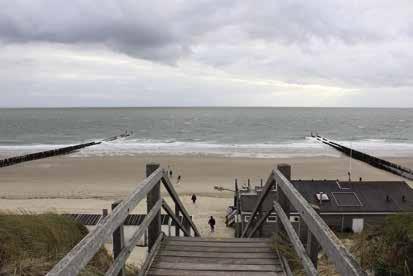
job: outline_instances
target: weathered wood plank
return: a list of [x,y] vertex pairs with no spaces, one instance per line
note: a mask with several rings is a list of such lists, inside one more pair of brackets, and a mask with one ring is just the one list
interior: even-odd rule
[[259,242],[239,243],[233,243],[229,245],[228,242],[218,242],[214,241],[206,242],[201,242],[193,241],[195,242],[181,241],[166,241],[162,244],[166,245],[175,246],[187,246],[208,247],[229,247],[227,246],[236,247],[252,247],[257,248],[262,247],[267,248],[271,247],[271,243],[269,242]]
[[[161,211],[159,210],[156,214],[154,218],[148,226],[148,250],[150,251],[152,247],[155,243],[160,234],[161,230]],[[156,203],[161,199],[160,190],[160,181],[158,181],[151,190],[147,193],[147,212],[148,214]],[[160,167],[160,165],[156,163],[150,163],[146,165],[146,177],[150,176],[150,175]]]
[[130,210],[133,210],[137,205],[163,176],[163,170],[158,169],[151,175],[138,184],[135,190],[109,215],[103,219],[101,223],[85,237],[63,258],[46,274],[49,276],[70,276],[77,275],[86,265],[103,245],[105,241],[109,238],[116,228],[118,228],[126,218]]
[[183,262],[190,263],[205,263],[210,262],[208,263],[225,264],[253,264],[257,265],[264,264],[269,264],[278,265],[282,262],[274,258],[264,258],[256,259],[248,258],[244,259],[234,258],[217,258],[211,257],[207,258],[199,257],[190,257],[184,256],[186,257],[172,256],[160,256],[155,259],[156,263],[157,262],[179,263]]
[[294,229],[288,218],[281,207],[277,202],[274,202],[274,209],[278,216],[278,218],[282,223],[293,246],[300,260],[306,275],[311,276],[318,275],[317,269],[314,266],[311,260],[307,254],[305,249]]
[[[112,237],[113,253],[113,257],[115,261],[117,257],[118,257],[125,245],[124,233],[123,222],[113,233]],[[121,201],[117,201],[111,204],[112,212],[121,202]],[[123,266],[120,270],[117,276],[124,276],[125,271]]]
[[268,178],[264,187],[263,188],[259,198],[251,214],[250,219],[245,227],[242,232],[241,237],[247,237],[247,234],[249,230],[252,226],[253,223],[254,225],[255,217],[259,209],[260,209],[263,202],[268,194],[268,193],[273,186],[274,184],[274,180],[273,173],[271,173],[271,174]]
[[188,271],[184,270],[180,270],[158,269],[151,269],[147,275],[166,276],[166,275],[171,276],[195,276],[193,275],[200,276],[285,276],[284,272],[258,272],[238,271],[201,271],[203,270],[196,271],[192,270]]
[[195,237],[196,236],[200,236],[200,234],[195,224],[194,224],[185,208],[176,191],[169,179],[168,175],[166,171],[163,171],[163,174],[162,181],[164,184],[164,186],[170,195],[176,205],[179,206],[180,211],[184,217],[189,223],[194,232]]
[[249,258],[253,259],[260,258],[275,258],[275,255],[272,253],[255,253],[253,254],[249,253],[245,253],[223,252],[204,252],[182,251],[178,251],[160,250],[158,254],[158,256],[171,256],[192,257],[202,257],[206,258],[210,257],[219,258]]
[[162,231],[155,243],[145,260],[139,271],[138,276],[144,276],[147,272],[152,263],[156,261],[155,258],[160,248],[161,243],[164,238],[164,234]]
[[128,244],[124,247],[120,253],[106,273],[105,276],[112,276],[117,275],[124,265],[126,261],[133,249],[141,238],[150,224],[157,216],[161,208],[162,200],[160,199],[152,208],[141,224],[133,235],[130,239]]
[[205,263],[174,263],[158,262],[153,264],[151,268],[167,269],[174,270],[193,270],[216,271],[247,271],[251,272],[262,271],[274,271],[278,272],[283,271],[280,265],[267,264],[263,265],[259,265],[227,264]]
[[269,238],[222,238],[216,237],[218,238],[198,237],[167,237],[166,240],[169,241],[182,241],[182,242],[186,241],[190,242],[194,241],[201,242],[220,242],[235,243],[239,243],[260,242],[269,242],[273,241]]
[[356,260],[348,251],[334,233],[312,207],[285,176],[277,169],[275,169],[272,174],[278,186],[278,188],[282,190],[290,202],[301,216],[304,221],[319,243],[325,251],[330,261],[334,263],[337,271],[343,275],[366,275],[366,274]]
[[243,253],[269,253],[273,252],[273,249],[268,247],[264,248],[242,247],[230,247],[232,246],[224,247],[208,247],[186,246],[178,246],[166,245],[162,245],[162,249],[164,250],[171,251],[175,251],[196,252],[221,252],[226,253],[224,252]]
[[167,201],[163,200],[162,205],[163,208],[172,219],[175,223],[175,227],[178,227],[184,232],[185,236],[190,236],[190,234],[186,228],[185,228],[181,222],[175,215],[172,210],[166,202]]

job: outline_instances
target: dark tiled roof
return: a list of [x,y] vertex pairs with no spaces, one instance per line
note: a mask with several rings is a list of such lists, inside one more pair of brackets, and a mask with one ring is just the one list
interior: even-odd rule
[[[327,194],[330,200],[321,202],[321,212],[390,212],[413,211],[413,190],[405,182],[397,181],[384,181],[340,182],[329,180],[293,180],[292,183],[297,189],[310,203],[320,205],[316,197],[316,193],[322,192]],[[406,199],[403,201],[402,196]]]
[[[309,203],[319,205],[319,202],[316,197],[316,193],[322,192],[327,194],[330,200],[321,202],[321,212],[402,212],[404,211],[413,212],[413,190],[404,181],[383,181],[339,182],[339,186],[336,180],[291,180],[293,184]],[[241,206],[242,211],[251,212],[255,205],[258,197],[256,193],[254,191],[247,193],[242,193]],[[271,208],[272,202],[275,198],[275,193],[273,193],[264,200],[263,210],[267,210]],[[403,195],[406,201],[401,200]],[[388,195],[388,200],[385,199]]]

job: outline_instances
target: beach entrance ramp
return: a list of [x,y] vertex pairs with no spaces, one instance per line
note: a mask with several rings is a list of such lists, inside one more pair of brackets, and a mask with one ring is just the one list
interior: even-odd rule
[[[146,164],[146,176],[124,200],[112,206],[113,210],[97,223],[95,229],[90,232],[65,256],[48,272],[46,276],[77,276],[106,242],[111,239],[113,247],[113,261],[104,275],[109,276],[126,276],[126,261],[140,239],[147,233],[148,237],[148,254],[138,274],[139,276],[148,275],[196,275],[200,276],[241,275],[263,276],[268,275],[292,275],[288,262],[283,256],[278,255],[278,249],[272,247],[272,240],[264,238],[252,238],[269,215],[261,212],[261,206],[269,192],[275,187],[278,193],[277,200],[273,201],[273,210],[277,212],[278,223],[274,233],[285,233],[302,266],[304,274],[308,276],[319,275],[317,268],[318,251],[321,247],[340,275],[351,276],[363,276],[367,275],[356,260],[348,251],[314,209],[302,196],[290,182],[291,168],[286,164],[280,164],[271,173],[263,187],[249,220],[243,229],[240,238],[202,238],[169,178],[168,173],[157,164]],[[147,213],[128,242],[124,239],[123,224],[138,203],[146,198]],[[308,239],[305,247],[298,237],[285,211],[291,205],[297,210],[308,229]],[[175,222],[175,237],[167,236],[161,231],[161,209]],[[161,183],[175,206],[174,211],[162,196]]]
[[271,239],[258,238],[250,239],[233,238],[217,239],[194,237],[166,237],[160,244],[154,256],[149,257],[143,267],[145,271],[143,275],[180,275],[184,276],[189,275],[211,276],[232,275],[251,275],[264,276],[268,275],[277,276],[286,275],[282,264],[279,257],[272,247]]

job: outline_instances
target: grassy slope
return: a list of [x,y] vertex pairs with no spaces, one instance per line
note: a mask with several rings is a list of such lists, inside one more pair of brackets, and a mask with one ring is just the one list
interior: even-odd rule
[[[75,223],[68,218],[55,214],[42,214],[38,215],[30,214],[0,214],[0,275],[43,275],[53,267],[53,265],[87,234],[87,229],[82,225]],[[101,275],[109,266],[111,262],[111,257],[106,251],[101,249],[81,275]]]

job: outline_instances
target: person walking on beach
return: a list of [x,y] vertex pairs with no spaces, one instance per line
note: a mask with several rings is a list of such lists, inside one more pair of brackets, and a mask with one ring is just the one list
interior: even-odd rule
[[179,184],[181,180],[181,176],[179,175],[178,174],[177,180],[177,184]]
[[211,232],[214,232],[215,226],[216,223],[214,218],[212,217],[214,216],[211,216],[208,222],[208,223],[210,226]]
[[197,198],[195,194],[193,194],[191,198],[191,199],[194,205],[196,202]]
[[169,171],[169,175],[171,179],[173,174],[172,170],[171,168]]

